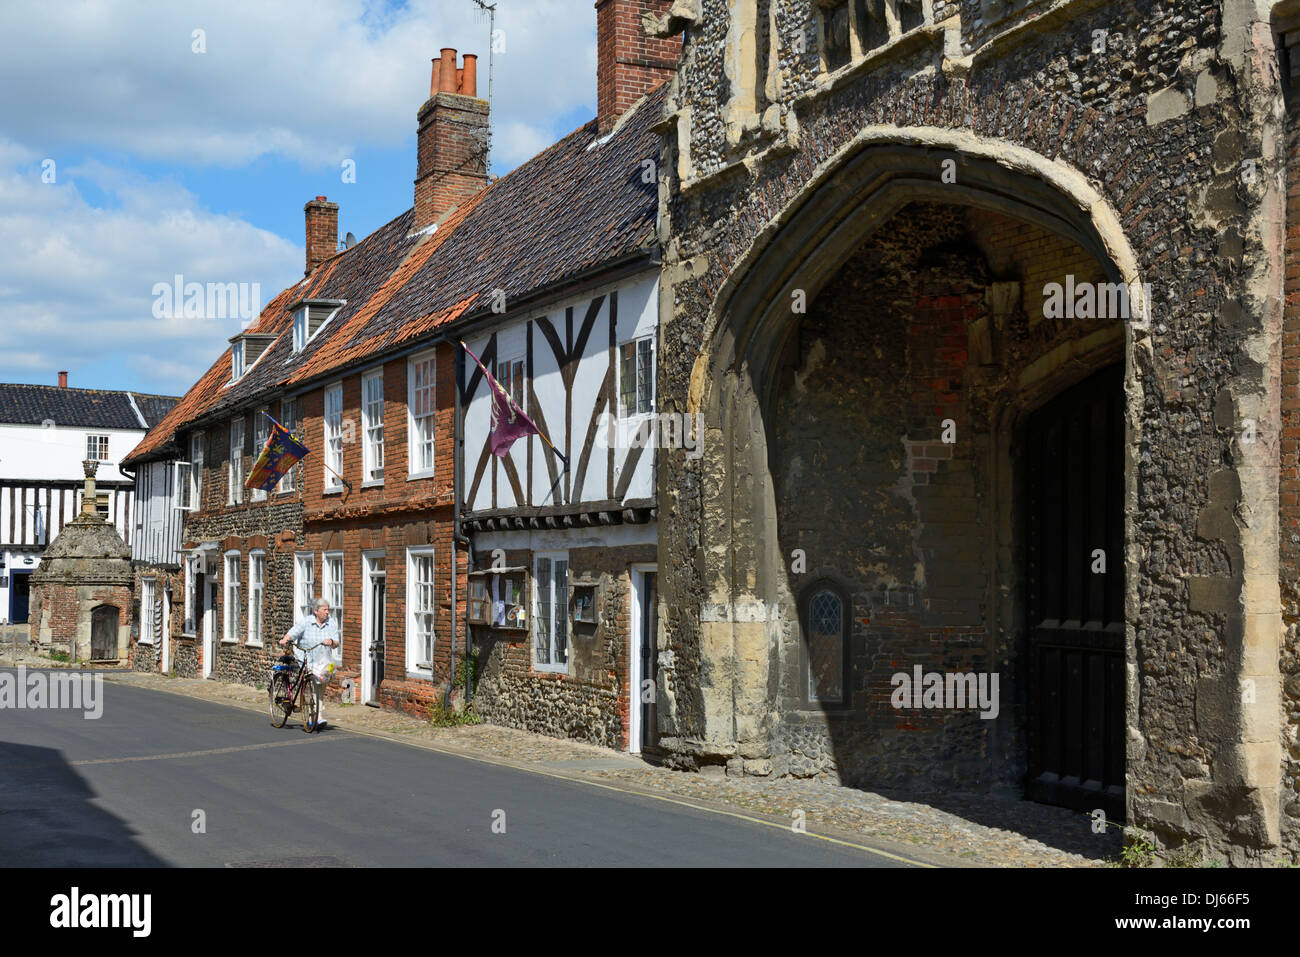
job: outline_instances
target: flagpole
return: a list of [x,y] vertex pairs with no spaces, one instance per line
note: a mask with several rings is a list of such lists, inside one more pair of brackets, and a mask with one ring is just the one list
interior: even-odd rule
[[[538,425],[536,434],[543,440],[564,463],[566,472],[569,471],[570,465],[568,456],[561,452]],[[486,375],[487,371],[481,360],[470,350],[462,340],[458,340],[463,350],[473,358]]]
[[[339,473],[335,470],[322,458],[322,463],[329,472],[337,477],[342,484],[347,488],[350,494],[353,490],[352,484]],[[266,417],[274,424],[278,426],[291,436],[293,434],[290,430],[264,410],[260,410],[260,413]]]

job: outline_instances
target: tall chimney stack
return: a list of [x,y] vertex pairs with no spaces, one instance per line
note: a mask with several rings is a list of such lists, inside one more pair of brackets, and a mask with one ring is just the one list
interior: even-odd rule
[[463,67],[459,65],[456,49],[444,48],[432,62],[430,97],[418,111],[417,174],[414,185],[415,213],[414,229],[420,230],[440,221],[452,210],[481,190],[488,182],[487,164],[488,102],[477,97],[476,56],[465,54]]
[[658,38],[645,34],[642,17],[647,14],[660,18],[670,7],[673,0],[597,0],[598,86],[598,132],[607,133],[638,100],[671,78],[676,71],[681,51],[681,37]]
[[68,371],[59,371],[58,376],[59,388],[68,388]]
[[338,204],[327,201],[326,197],[322,195],[305,204],[306,264],[305,275],[309,275],[326,259],[334,254],[338,247]]

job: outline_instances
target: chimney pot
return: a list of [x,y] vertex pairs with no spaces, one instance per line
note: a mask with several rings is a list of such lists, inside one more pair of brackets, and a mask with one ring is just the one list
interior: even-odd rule
[[453,48],[442,48],[441,53],[441,70],[439,82],[439,92],[456,93],[457,51]]
[[442,58],[432,58],[431,62],[432,66],[430,83],[429,98],[434,97],[438,91],[438,86],[441,73],[440,63]]
[[58,376],[59,388],[68,388],[68,371],[59,371]]
[[477,55],[465,54],[463,58],[464,65],[462,71],[461,93],[467,96],[476,97],[476,67]]

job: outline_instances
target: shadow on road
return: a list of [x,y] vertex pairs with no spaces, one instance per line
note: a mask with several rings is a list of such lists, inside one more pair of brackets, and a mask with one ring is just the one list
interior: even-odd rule
[[81,775],[54,749],[0,741],[0,866],[21,867],[169,867],[169,863],[150,852],[137,839],[137,833],[121,819],[93,803],[96,795]]

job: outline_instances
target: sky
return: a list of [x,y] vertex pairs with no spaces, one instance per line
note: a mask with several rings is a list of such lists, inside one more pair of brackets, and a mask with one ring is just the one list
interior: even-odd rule
[[502,175],[596,115],[595,9],[592,0],[497,0],[495,44],[474,0],[367,2],[363,0],[125,0],[106,2],[6,0],[0,9],[0,243],[0,381],[57,384],[59,370],[69,371],[69,386],[181,395],[204,373],[246,323],[233,318],[184,318],[182,308],[171,315],[163,289],[177,283],[235,283],[262,304],[302,277],[305,257],[303,204],[320,194],[339,204],[339,234],[362,238],[412,206],[417,110],[428,97],[431,60],[443,46],[479,55],[479,96],[487,96],[489,48],[494,46],[491,173]]

